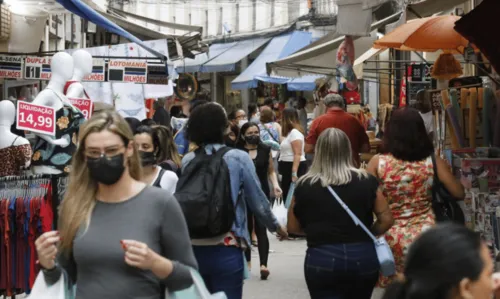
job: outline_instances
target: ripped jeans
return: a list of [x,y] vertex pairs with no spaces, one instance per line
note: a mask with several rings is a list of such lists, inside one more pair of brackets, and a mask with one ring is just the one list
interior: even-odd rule
[[380,266],[377,257],[374,245],[372,242],[360,243],[325,245],[308,248],[306,255],[304,267],[306,281],[310,293],[311,299],[370,299],[374,288],[378,279]]

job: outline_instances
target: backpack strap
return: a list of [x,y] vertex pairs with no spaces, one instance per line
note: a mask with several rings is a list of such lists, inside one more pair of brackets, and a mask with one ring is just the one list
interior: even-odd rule
[[166,171],[165,169],[161,168],[160,172],[157,178],[153,184],[152,185],[152,186],[161,188],[161,184],[160,186],[161,180],[163,176]]

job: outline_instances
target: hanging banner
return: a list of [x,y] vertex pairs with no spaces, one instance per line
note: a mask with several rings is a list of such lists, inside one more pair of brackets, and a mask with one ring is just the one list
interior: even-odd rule
[[70,98],[69,99],[72,105],[80,110],[86,119],[90,118],[92,114],[93,108],[92,100],[88,99]]
[[51,76],[51,57],[26,57],[25,62],[25,70],[24,75],[25,79],[40,80],[50,80]]
[[17,79],[22,79],[23,77],[23,58],[20,56],[10,56],[0,55],[0,78]]
[[165,65],[154,65],[148,64],[147,73],[147,83],[149,84],[162,85],[168,85],[169,83],[168,72]]
[[56,112],[54,108],[50,107],[33,104],[27,102],[19,101],[17,103],[17,112],[16,121],[18,130],[22,130],[54,136],[55,136],[56,116]]
[[147,84],[147,67],[148,69],[147,61],[133,60],[110,60],[108,64],[108,81],[113,82],[137,83],[142,84]]
[[88,75],[83,78],[83,81],[90,82],[104,82],[105,80],[105,60],[103,59],[93,59],[93,66],[92,73]]

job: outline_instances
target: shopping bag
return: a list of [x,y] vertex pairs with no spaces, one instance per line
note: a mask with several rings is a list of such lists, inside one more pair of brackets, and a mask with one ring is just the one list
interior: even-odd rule
[[193,285],[185,290],[175,292],[171,292],[171,293],[167,291],[166,299],[228,299],[224,292],[219,292],[214,294],[210,294],[210,293],[206,287],[202,277],[196,270],[190,269],[191,274],[193,281]]
[[42,271],[41,270],[38,274],[30,294],[27,298],[30,299],[70,299],[74,298],[73,292],[67,288],[67,281],[64,272],[61,275],[60,279],[54,284],[49,286],[46,281]]
[[285,204],[286,209],[289,209],[292,201],[293,195],[294,197],[294,192],[296,185],[296,183],[292,182],[289,189],[286,199]]
[[288,210],[287,210],[283,201],[284,200],[280,200],[276,199],[272,209],[272,211],[278,222],[281,226],[286,227],[287,225]]

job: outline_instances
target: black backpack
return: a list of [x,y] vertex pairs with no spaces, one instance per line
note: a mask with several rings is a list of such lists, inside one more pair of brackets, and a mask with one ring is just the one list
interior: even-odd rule
[[231,189],[229,169],[223,157],[231,148],[227,147],[223,147],[209,156],[202,147],[195,151],[195,156],[184,169],[178,181],[175,195],[183,211],[188,227],[191,239],[201,239],[219,236],[230,231],[235,219],[235,215],[234,206],[231,194]]

